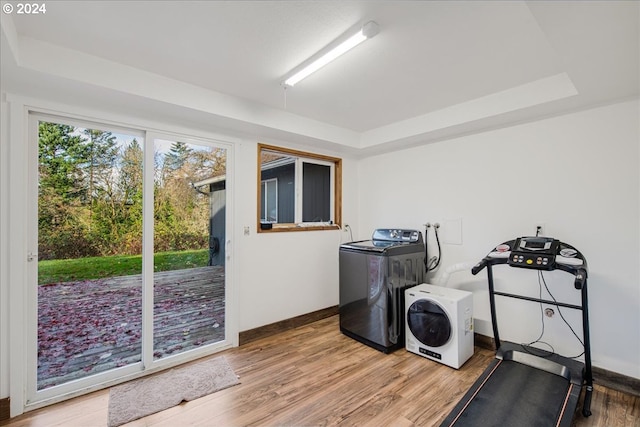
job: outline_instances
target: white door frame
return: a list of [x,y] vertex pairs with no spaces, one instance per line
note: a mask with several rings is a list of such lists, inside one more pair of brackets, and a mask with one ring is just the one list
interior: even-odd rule
[[[104,112],[92,115],[100,119],[85,119],[87,112],[41,101],[6,95],[9,106],[9,140],[8,173],[10,184],[6,198],[8,205],[8,237],[11,249],[7,255],[8,265],[9,326],[8,330],[10,385],[10,413],[13,418],[21,413],[142,376],[238,345],[237,323],[234,306],[236,299],[232,284],[233,190],[234,142],[223,136],[185,130],[156,132],[152,129],[171,128],[165,124],[159,125],[151,123],[131,125]],[[225,340],[201,348],[158,360],[153,362],[153,349],[143,350],[143,361],[38,392],[35,385],[35,364],[37,345],[37,299],[33,298],[38,283],[34,279],[34,270],[37,274],[37,263],[27,261],[28,252],[37,253],[37,226],[35,234],[31,228],[37,218],[37,191],[33,194],[33,186],[37,184],[37,127],[29,117],[33,115],[54,115],[72,121],[80,121],[86,125],[94,122],[108,128],[138,129],[145,134],[145,145],[152,144],[152,135],[161,135],[186,141],[190,140],[226,149],[227,157],[227,191],[226,240],[225,293],[226,297],[225,320]],[[152,326],[152,314],[145,316]],[[153,303],[143,299],[143,305]],[[35,138],[31,137],[35,126]],[[151,232],[151,249],[153,244]],[[152,344],[153,337],[148,338]]]

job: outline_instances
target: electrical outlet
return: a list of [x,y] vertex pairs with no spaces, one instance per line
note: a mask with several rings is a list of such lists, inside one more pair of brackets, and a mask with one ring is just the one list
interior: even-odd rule
[[537,222],[539,223],[535,223],[534,228],[534,235],[539,236],[546,236],[546,228],[544,223]]

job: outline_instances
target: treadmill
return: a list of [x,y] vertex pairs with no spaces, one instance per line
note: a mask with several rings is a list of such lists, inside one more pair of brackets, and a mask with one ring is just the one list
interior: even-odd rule
[[[592,414],[590,408],[593,386],[588,320],[587,279],[588,271],[586,258],[572,246],[549,237],[531,237],[522,237],[499,244],[472,269],[474,276],[486,267],[487,272],[492,325],[497,352],[495,358],[441,424],[441,427],[482,426],[541,426],[571,426],[583,386],[585,390],[582,413],[586,418]],[[524,345],[500,340],[497,322],[495,300],[495,295],[551,305],[582,311],[584,363],[554,354],[547,357],[539,356],[541,350]],[[574,276],[574,287],[581,292],[581,305],[575,305],[516,294],[495,291],[492,267],[499,264],[506,264],[511,267],[539,270],[561,270]]]

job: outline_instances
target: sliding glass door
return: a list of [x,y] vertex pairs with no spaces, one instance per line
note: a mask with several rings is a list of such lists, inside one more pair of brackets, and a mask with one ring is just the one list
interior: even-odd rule
[[38,249],[28,256],[29,290],[27,404],[54,398],[140,375],[146,370],[191,359],[216,350],[212,344],[224,343],[226,318],[225,280],[226,204],[226,149],[211,142],[149,136],[145,132],[51,116],[30,115],[31,146],[30,155],[30,246]]
[[154,140],[155,175],[154,180],[154,234],[153,327],[154,331],[153,356],[157,360],[225,339],[225,269],[224,260],[226,189],[226,150],[206,145],[158,138]]

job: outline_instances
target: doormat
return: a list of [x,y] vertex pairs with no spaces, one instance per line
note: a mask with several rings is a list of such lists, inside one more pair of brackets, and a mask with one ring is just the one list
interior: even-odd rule
[[179,404],[185,401],[190,401],[240,383],[237,376],[225,358],[223,356],[176,368],[116,386],[110,389],[108,417],[108,427],[114,427],[163,410]]

